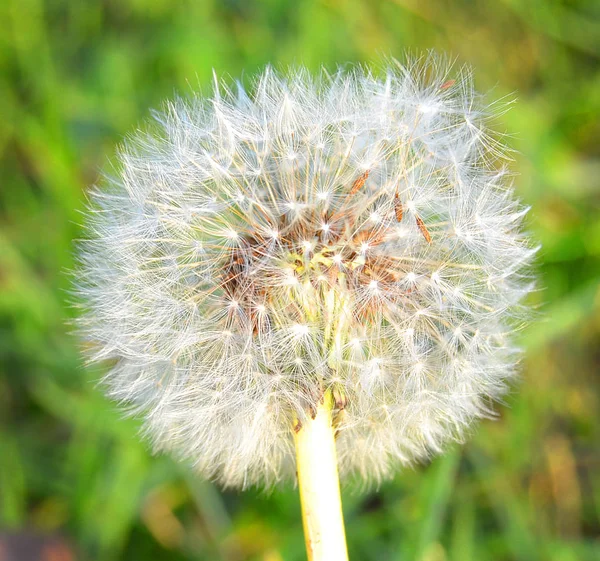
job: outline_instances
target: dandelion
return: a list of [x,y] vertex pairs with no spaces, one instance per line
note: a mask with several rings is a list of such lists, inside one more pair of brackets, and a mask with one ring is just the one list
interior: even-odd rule
[[494,112],[473,90],[470,72],[430,57],[403,66],[392,60],[380,74],[359,68],[312,76],[302,68],[283,75],[267,67],[249,91],[241,85],[216,84],[212,97],[169,103],[149,131],[136,133],[119,153],[119,172],[91,194],[88,239],[81,244],[79,291],[86,306],[79,327],[90,348],[91,360],[110,364],[106,380],[110,395],[144,418],[145,431],[157,450],[167,450],[192,463],[200,473],[227,486],[269,485],[298,476],[310,559],[346,559],[337,477],[375,483],[389,478],[402,466],[440,452],[448,441],[460,439],[475,419],[492,415],[491,403],[502,395],[520,357],[512,335],[520,320],[520,300],[532,287],[526,269],[535,251],[522,231],[523,208],[513,195],[511,176],[501,164],[506,149],[486,127]]

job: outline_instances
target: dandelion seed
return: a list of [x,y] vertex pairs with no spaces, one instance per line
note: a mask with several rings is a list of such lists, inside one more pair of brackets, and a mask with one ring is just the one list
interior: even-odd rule
[[416,220],[417,225],[423,236],[427,242],[427,243],[431,243],[431,236],[425,224],[422,219],[418,216],[417,215]]
[[396,190],[396,192],[394,198],[394,207],[395,215],[397,222],[401,222],[403,217],[403,205],[400,199],[399,194]]
[[351,196],[357,193],[364,185],[366,181],[369,176],[370,171],[368,170],[367,170],[355,180],[349,194]]

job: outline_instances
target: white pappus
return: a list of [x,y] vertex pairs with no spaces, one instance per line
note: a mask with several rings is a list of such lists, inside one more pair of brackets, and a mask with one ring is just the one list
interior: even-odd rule
[[535,251],[521,227],[526,210],[514,197],[511,178],[501,162],[507,150],[486,125],[495,112],[473,90],[470,72],[430,56],[403,65],[391,59],[379,73],[358,67],[313,76],[303,67],[281,74],[268,67],[251,86],[216,84],[213,95],[168,103],[149,129],[131,136],[119,154],[119,172],[90,193],[87,237],[79,245],[78,295],[84,309],[78,325],[92,359],[110,365],[105,379],[110,395],[144,418],[145,431],[156,447],[192,461],[201,473],[231,487],[273,483],[294,477],[293,426],[309,416],[326,390],[333,393],[340,475],[377,482],[392,476],[399,466],[437,453],[448,440],[459,439],[474,419],[492,414],[492,401],[502,396],[520,357],[511,335],[525,317],[520,301],[533,285],[527,268]]

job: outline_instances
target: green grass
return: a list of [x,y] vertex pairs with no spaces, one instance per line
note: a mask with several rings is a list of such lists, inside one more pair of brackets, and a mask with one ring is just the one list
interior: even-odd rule
[[223,1],[112,0],[83,2],[72,0],[3,0],[0,13],[0,528],[13,535],[26,531],[64,536],[82,559],[142,561],[149,560],[298,561],[304,558],[298,499],[293,489],[279,489],[271,494],[222,492],[166,457],[152,457],[137,437],[138,423],[123,418],[94,385],[100,373],[84,371],[67,324],[74,312],[65,302],[73,263],[72,240],[77,237],[85,192],[114,153],[114,146],[166,97],[209,87],[213,68],[220,74],[250,73],[269,62],[282,66],[299,61],[313,68],[431,48],[450,53],[475,66],[477,87],[492,90],[491,97],[514,96],[518,102],[496,122],[499,129],[511,133],[519,195],[531,206],[530,229],[543,245],[539,264],[541,289],[531,300],[540,309],[540,320],[521,337],[528,350],[522,378],[496,421],[481,423],[468,443],[366,495],[346,490],[345,503],[350,551],[354,560],[400,561],[493,560],[586,561],[600,558],[600,449],[598,368],[600,335],[600,7],[597,2],[532,0],[487,2],[417,0]]

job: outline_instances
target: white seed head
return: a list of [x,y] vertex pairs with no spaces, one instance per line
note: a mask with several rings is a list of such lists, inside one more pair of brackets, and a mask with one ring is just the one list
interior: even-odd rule
[[193,461],[200,472],[227,485],[269,484],[294,476],[293,426],[296,419],[306,419],[326,390],[336,396],[335,422],[341,475],[377,482],[391,476],[399,466],[437,453],[448,440],[459,439],[473,420],[491,414],[490,402],[502,395],[520,355],[511,342],[521,298],[532,288],[526,272],[534,252],[520,227],[525,211],[515,199],[508,174],[497,170],[503,147],[485,126],[491,112],[473,90],[469,70],[457,70],[430,57],[405,67],[392,60],[380,75],[359,68],[313,77],[303,68],[281,76],[268,67],[249,90],[218,85],[212,97],[169,103],[150,132],[136,133],[120,153],[120,173],[91,194],[88,239],[82,243],[79,291],[86,306],[79,324],[94,361],[106,361],[111,367],[105,379],[111,395],[144,417],[146,432],[157,448]]

